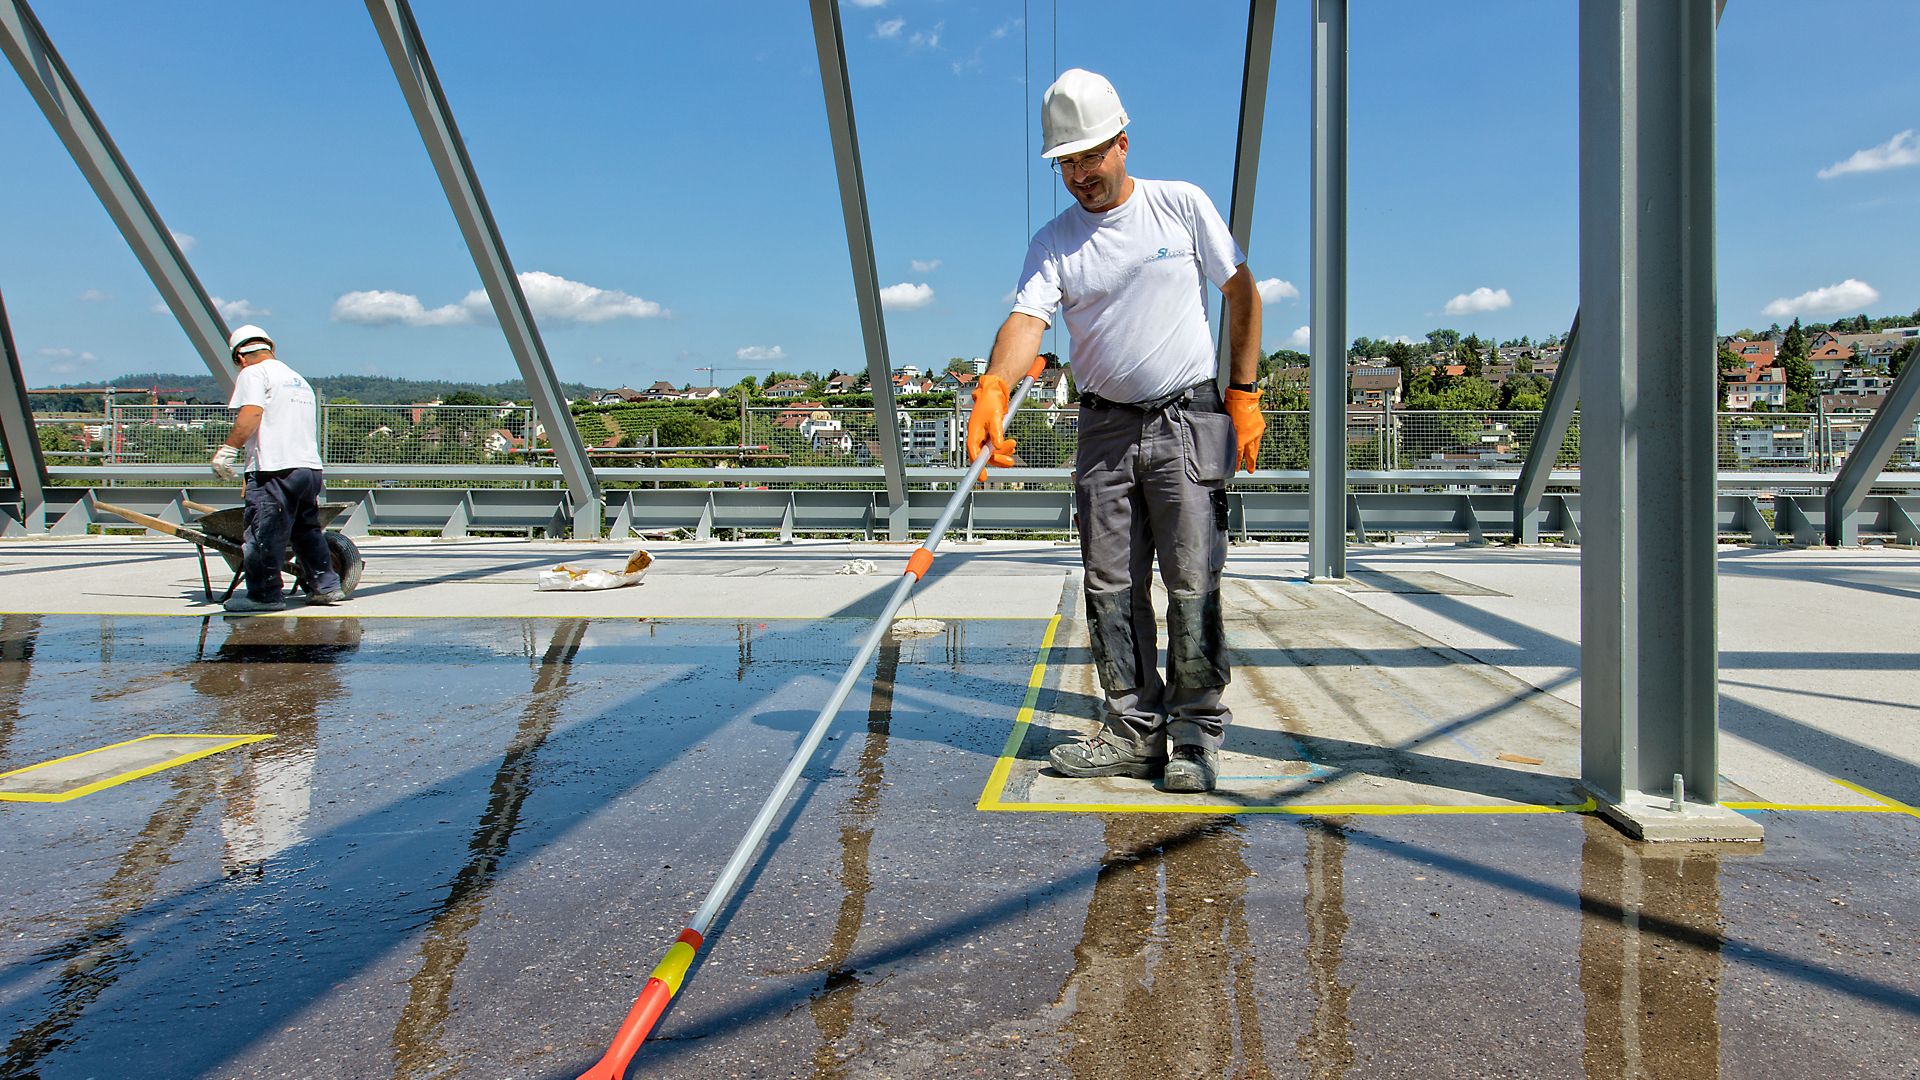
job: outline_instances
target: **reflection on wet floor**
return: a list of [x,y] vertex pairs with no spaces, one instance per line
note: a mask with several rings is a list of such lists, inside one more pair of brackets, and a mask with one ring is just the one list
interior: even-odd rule
[[470,856],[459,870],[430,922],[419,951],[423,963],[409,981],[406,1001],[392,1036],[395,1078],[429,1075],[442,1067],[449,1055],[442,1041],[449,1014],[455,973],[468,952],[468,937],[480,920],[485,899],[519,825],[522,808],[533,788],[538,752],[552,731],[569,689],[569,679],[589,621],[570,618],[553,624],[551,638],[537,666],[532,690],[526,701],[519,724],[491,784],[485,810],[469,842]]
[[1344,894],[1344,867],[1348,843],[1344,827],[1336,821],[1314,821],[1306,823],[1305,912],[1307,935],[1306,966],[1314,1003],[1309,1030],[1296,1042],[1297,1053],[1313,1080],[1339,1080],[1355,1063],[1353,1028],[1349,1010],[1353,987],[1340,981],[1342,952],[1349,923]]
[[1722,979],[1719,859],[1709,847],[1692,845],[1637,845],[1626,842],[1606,823],[1589,817],[1581,859],[1580,985],[1585,1001],[1585,1067],[1590,1080],[1712,1080],[1720,1076],[1719,987]]
[[1253,1078],[1270,1077],[1253,978],[1256,963],[1246,919],[1245,900],[1250,871],[1242,856],[1242,826],[1230,818],[1186,820],[1157,815],[1106,815],[1103,854],[1071,974],[1063,988],[1060,1005],[1072,1013],[1066,1024],[1067,1062],[1076,1080],[1219,1075]]
[[[886,642],[861,717],[849,709],[782,841],[668,1023],[657,1057],[679,1075],[1014,1075],[1128,1078],[1503,1074],[1691,1080],[1775,1072],[1748,1034],[1761,1023],[1816,1042],[1832,1027],[1881,1032],[1874,1047],[1850,1056],[1843,1034],[1822,1041],[1804,1060],[1843,1065],[1892,1060],[1912,1047],[1911,889],[1881,864],[1913,855],[1910,818],[1822,819],[1820,838],[1853,840],[1876,861],[1820,851],[1822,884],[1803,886],[1791,844],[1740,854],[1631,844],[1590,816],[1495,822],[1142,814],[977,815],[971,806],[1037,654],[1037,626],[952,621],[944,635]],[[172,1076],[289,1075],[338,1046],[337,1076],[560,1075],[606,1025],[580,1021],[657,960],[658,935],[636,922],[684,915],[743,826],[861,627],[842,623],[523,621],[429,627],[325,618],[149,622],[10,617],[0,622],[0,749],[17,765],[161,723],[277,736],[234,756],[193,763],[54,810],[0,811],[11,888],[0,895],[0,1076],[128,1075],[187,1018],[220,1020],[175,1043]],[[1437,954],[1471,966],[1484,1000],[1436,1003]],[[1770,904],[1816,924],[1818,936],[1756,914]],[[1452,1026],[1445,1010],[1475,1009],[1474,1024]],[[928,1070],[888,1071],[915,1052]]]
[[810,997],[809,1010],[822,1038],[814,1057],[814,1075],[822,1080],[845,1076],[840,1044],[852,1027],[861,979],[848,964],[864,921],[871,887],[869,856],[880,795],[885,779],[884,767],[892,718],[894,686],[900,663],[901,645],[891,639],[880,646],[867,714],[866,733],[859,758],[857,786],[841,813],[839,878],[843,892],[826,956],[812,969],[825,972],[822,986]]

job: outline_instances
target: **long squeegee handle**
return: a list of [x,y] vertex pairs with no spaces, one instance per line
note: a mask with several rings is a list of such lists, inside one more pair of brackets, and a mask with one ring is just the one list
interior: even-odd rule
[[[649,979],[604,1056],[579,1080],[618,1080],[680,986],[707,932],[766,836],[820,742],[890,628],[892,619],[932,561],[933,553],[995,450],[990,444],[974,459],[922,546],[913,553],[892,594],[857,653],[799,745],[692,920]],[[1009,400],[1008,418],[1017,412],[1045,365],[1038,357]]]

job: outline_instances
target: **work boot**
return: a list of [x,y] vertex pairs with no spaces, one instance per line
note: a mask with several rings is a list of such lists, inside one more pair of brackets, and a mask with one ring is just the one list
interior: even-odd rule
[[343,602],[346,598],[345,592],[339,589],[310,593],[307,602],[311,605],[331,605]]
[[232,613],[258,613],[283,611],[286,606],[284,599],[265,601],[256,600],[244,593],[239,593],[228,598],[222,605],[225,611]]
[[1214,789],[1218,773],[1218,751],[1197,745],[1180,745],[1174,747],[1164,770],[1163,789],[1168,792],[1187,793],[1205,793]]
[[1166,765],[1166,758],[1145,755],[1123,747],[1112,741],[1102,732],[1080,742],[1056,746],[1049,753],[1050,764],[1057,773],[1070,778],[1088,778],[1122,776],[1140,779],[1151,779]]

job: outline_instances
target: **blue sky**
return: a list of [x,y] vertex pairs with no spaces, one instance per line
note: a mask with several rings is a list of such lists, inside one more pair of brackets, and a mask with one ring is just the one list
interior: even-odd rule
[[[517,268],[528,275],[544,337],[561,377],[603,386],[736,380],[768,369],[864,368],[810,23],[800,0],[681,5],[586,2],[542,5],[416,0],[415,11]],[[480,284],[362,5],[39,0],[39,16],[210,293],[226,302],[230,322],[259,321],[281,338],[283,356],[305,371],[493,381],[518,374],[489,309],[468,300]],[[926,365],[987,350],[1031,232],[1066,203],[1037,157],[1037,97],[1058,69],[1082,65],[1110,76],[1132,115],[1130,166],[1136,175],[1192,179],[1227,210],[1245,29],[1244,2],[850,0],[841,6],[881,282],[903,301],[885,312],[892,361]],[[1500,338],[1564,331],[1577,303],[1576,43],[1573,2],[1371,0],[1353,5],[1350,64],[1350,333],[1415,338],[1442,324]],[[1838,314],[1910,312],[1920,302],[1920,76],[1892,44],[1920,38],[1920,5],[1908,0],[1731,0],[1719,34],[1719,298],[1722,329]],[[1,85],[0,288],[30,383],[87,382],[130,371],[202,371],[200,362],[28,95],[11,76]],[[1249,265],[1268,286],[1265,347],[1300,346],[1308,314],[1308,5],[1281,2]]]

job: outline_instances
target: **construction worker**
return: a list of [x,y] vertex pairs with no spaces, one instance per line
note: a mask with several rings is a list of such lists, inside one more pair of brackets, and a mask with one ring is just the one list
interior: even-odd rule
[[230,356],[240,369],[229,407],[239,410],[230,434],[210,459],[214,473],[229,480],[237,476],[243,449],[246,457],[244,499],[245,592],[233,595],[222,605],[230,612],[267,612],[285,609],[282,571],[289,542],[310,589],[308,603],[331,604],[346,599],[319,521],[319,498],[324,485],[316,432],[316,397],[308,382],[274,355],[274,342],[263,328],[249,324],[235,329],[230,336]]
[[[1010,385],[1031,363],[1056,310],[1064,312],[1079,399],[1076,495],[1091,649],[1105,697],[1101,729],[1085,741],[1057,746],[1049,754],[1053,770],[1068,777],[1160,777],[1164,791],[1212,791],[1218,774],[1218,751],[1231,715],[1221,698],[1230,677],[1219,588],[1226,554],[1226,483],[1238,464],[1253,471],[1264,426],[1256,383],[1260,336],[1260,299],[1243,254],[1208,197],[1193,184],[1131,177],[1127,171],[1129,119],[1110,81],[1084,69],[1064,72],[1043,95],[1043,149],[1075,203],[1034,234],[1009,315],[997,333],[988,368],[976,387],[968,439],[970,457],[992,443],[992,465],[1011,466],[1014,443],[1003,433]],[[1206,282],[1221,288],[1229,303],[1230,382],[1223,398],[1216,388],[1217,361],[1206,314]],[[1164,680],[1157,667],[1158,632],[1150,595],[1155,559],[1168,595],[1168,662]]]

